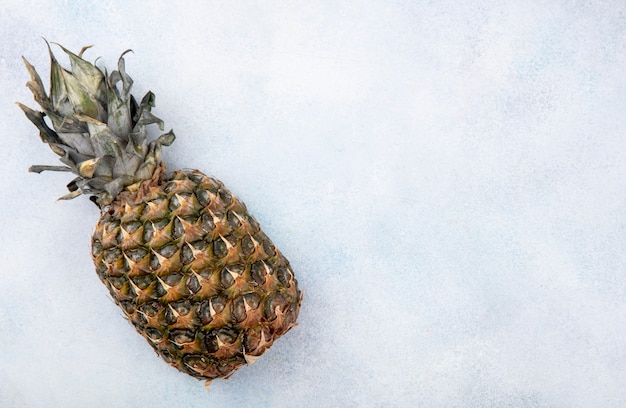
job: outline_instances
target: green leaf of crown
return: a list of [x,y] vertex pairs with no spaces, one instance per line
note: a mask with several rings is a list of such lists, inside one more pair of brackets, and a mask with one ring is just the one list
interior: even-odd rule
[[151,178],[161,163],[161,146],[169,146],[176,138],[171,130],[152,141],[148,141],[147,125],[156,124],[163,130],[163,121],[150,113],[156,96],[149,91],[138,104],[130,92],[133,82],[125,69],[124,55],[131,50],[124,51],[118,60],[118,69],[108,73],[81,57],[87,46],[76,54],[59,45],[69,58],[71,70],[67,70],[60,65],[48,45],[51,60],[50,93],[46,93],[42,80],[32,65],[23,57],[24,62],[30,75],[27,85],[43,111],[36,111],[18,102],[28,119],[39,129],[41,139],[59,156],[64,166],[32,166],[29,170],[33,172],[49,171],[66,171],[74,173],[77,177],[68,186],[70,193],[59,199],[71,199],[83,194],[93,195],[98,205],[107,205],[126,187]]

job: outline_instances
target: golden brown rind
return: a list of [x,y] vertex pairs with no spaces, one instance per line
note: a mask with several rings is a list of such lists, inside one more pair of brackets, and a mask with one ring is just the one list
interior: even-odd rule
[[301,294],[288,261],[265,235],[257,222],[248,212],[244,204],[217,180],[194,170],[174,172],[170,177],[161,178],[162,170],[151,180],[137,185],[134,191],[125,191],[109,206],[104,207],[92,239],[92,253],[98,275],[138,332],[143,335],[161,357],[172,366],[199,379],[211,380],[215,378],[227,377],[243,364],[251,364],[271,346],[275,340],[294,326],[300,308]]

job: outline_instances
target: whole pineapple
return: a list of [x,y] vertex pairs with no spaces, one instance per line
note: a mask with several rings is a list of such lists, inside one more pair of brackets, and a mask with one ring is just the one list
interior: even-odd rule
[[295,325],[302,297],[288,261],[271,242],[245,207],[222,183],[195,170],[166,173],[160,150],[174,141],[174,133],[170,131],[149,142],[145,126],[156,123],[162,130],[163,122],[151,113],[155,97],[149,91],[138,104],[130,91],[133,82],[125,70],[124,54],[119,58],[118,69],[109,74],[81,58],[86,46],[77,55],[62,47],[70,59],[71,71],[61,67],[50,49],[51,65],[50,96],[46,93],[41,79],[32,65],[23,59],[32,79],[27,84],[43,111],[39,112],[18,104],[39,130],[41,138],[59,156],[64,166],[32,166],[29,171],[40,172],[46,170],[73,172],[77,177],[67,185],[70,193],[60,199],[70,199],[86,193],[99,206],[101,214],[92,238],[92,255],[98,275],[135,328],[167,363],[188,374],[207,381],[229,376],[242,365],[252,363],[270,347],[275,340]]

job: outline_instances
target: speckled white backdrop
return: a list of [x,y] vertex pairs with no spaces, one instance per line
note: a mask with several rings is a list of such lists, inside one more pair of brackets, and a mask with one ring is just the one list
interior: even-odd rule
[[[0,407],[626,407],[626,4],[622,1],[415,1],[173,2],[4,0],[0,12],[0,122],[2,126],[2,175],[0,270]],[[19,100],[33,106],[20,56],[24,55],[44,74],[49,67],[42,36],[77,50],[84,45],[96,45],[86,55],[111,67],[122,50],[133,49],[126,62],[139,96],[149,89],[157,94],[156,112],[179,137],[164,155],[170,168],[198,168],[223,180],[245,202],[292,263],[306,296],[298,325],[253,366],[241,369],[228,381],[215,381],[209,394],[201,383],[165,365],[122,317],[93,272],[88,241],[98,213],[89,201],[56,202],[70,178],[65,174],[28,174],[29,164],[54,164],[56,159],[38,139],[35,129],[12,102]]]

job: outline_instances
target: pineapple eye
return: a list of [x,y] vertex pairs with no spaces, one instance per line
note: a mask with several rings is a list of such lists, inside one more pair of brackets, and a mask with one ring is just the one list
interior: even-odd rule
[[119,227],[119,222],[112,221],[112,222],[107,223],[105,229],[106,233],[110,234],[110,233],[114,232],[117,227]]
[[158,329],[154,328],[149,328],[145,330],[145,333],[148,338],[154,342],[159,342],[163,339],[163,335]]
[[232,229],[237,229],[241,226],[241,222],[234,211],[228,211],[227,214],[227,220],[229,224]]
[[250,270],[253,281],[260,286],[264,284],[266,280],[265,276],[266,276],[267,272],[262,261],[260,262],[261,261],[253,263]]
[[204,177],[200,186],[215,193],[217,193],[217,192],[222,185],[219,181],[210,177]]
[[183,277],[182,275],[177,273],[173,273],[173,274],[168,275],[161,278],[166,284],[170,286],[174,286],[178,284]]
[[227,344],[233,344],[237,339],[237,333],[232,329],[228,327],[225,327],[218,330],[217,335],[219,337],[221,341]]
[[214,353],[218,351],[219,347],[217,341],[217,333],[213,330],[207,335],[206,335],[204,340],[206,349],[208,353]]
[[184,356],[183,361],[184,365],[188,367],[192,370],[198,372],[206,370],[209,366],[209,362],[204,356],[200,355],[193,355],[189,354]]
[[238,323],[244,320],[247,316],[244,300],[243,296],[238,296],[233,300],[232,305],[232,315]]
[[163,218],[154,222],[154,228],[158,229],[156,230],[161,230],[166,227],[169,223],[169,220],[165,218]]
[[198,240],[198,241],[191,242],[190,245],[197,250],[205,251],[207,247],[207,243],[206,242],[202,240]]
[[[167,290],[161,284],[157,284],[155,288],[155,293],[156,297],[160,298],[166,295],[167,294]],[[167,310],[166,311],[166,320],[168,320],[167,315],[169,311],[170,313],[169,309]],[[174,321],[172,323],[168,323],[168,324],[172,324],[175,322],[175,318]]]
[[170,181],[163,187],[164,192],[168,194],[171,193],[177,189],[178,183],[175,181]]
[[256,350],[260,343],[262,343],[262,338],[266,338],[265,339],[267,345],[267,339],[271,340],[271,336],[259,326],[251,328],[247,330],[244,337],[245,345],[245,350]]
[[229,206],[232,202],[232,195],[229,191],[224,189],[220,189],[218,193],[225,206]]
[[159,312],[160,308],[158,304],[156,303],[147,303],[149,304],[145,304],[140,307],[141,312],[150,317],[155,317]]
[[171,325],[175,324],[177,320],[177,316],[175,314],[172,310],[172,309],[168,307],[168,308],[165,309],[165,313],[164,318],[165,318],[165,322],[167,325]]
[[193,253],[189,247],[188,245],[184,245],[181,249],[181,260],[185,265],[188,264],[193,261]]
[[226,305],[226,300],[218,296],[217,296],[210,299],[202,301],[202,302],[198,308],[198,317],[204,326],[212,322],[214,315],[221,313]]
[[254,244],[250,235],[246,235],[242,240],[241,243],[241,247],[242,251],[245,256],[250,256],[254,251]]
[[144,230],[144,234],[143,238],[145,242],[147,242],[151,241],[154,235],[154,227],[152,223],[146,223]]
[[136,309],[135,306],[132,301],[121,301],[120,304],[125,313],[130,316],[134,313]]
[[208,206],[210,202],[210,197],[209,193],[205,190],[204,189],[200,189],[195,191],[195,194],[196,198],[201,206],[204,207]]
[[170,198],[169,207],[170,211],[173,211],[180,207],[180,203],[177,197],[175,195]]
[[201,286],[197,278],[194,274],[191,274],[188,278],[186,284],[187,288],[190,292],[193,295],[197,293],[201,288]]
[[161,265],[160,264],[158,260],[158,257],[154,254],[152,254],[150,258],[150,267],[153,271],[159,269]]
[[95,239],[92,242],[92,255],[94,258],[101,254],[103,251],[103,247],[100,241]]
[[184,316],[185,315],[189,314],[191,310],[191,303],[188,301],[181,301],[173,303],[171,305],[179,314]]
[[192,343],[195,339],[195,333],[190,330],[179,329],[177,330],[172,330],[169,336],[172,342],[178,345],[182,345]]
[[178,249],[176,245],[166,245],[158,251],[160,255],[161,255],[166,258],[170,258],[176,253]]
[[200,305],[197,310],[197,316],[201,321],[203,325],[208,325],[212,321],[214,316],[220,313],[224,310],[227,301],[224,297],[217,296],[208,300],[204,300]]
[[197,315],[203,325],[207,325],[211,322],[212,318],[210,310],[210,303],[207,299],[200,304],[200,305],[197,310]]
[[178,217],[175,217],[173,221],[172,236],[175,240],[176,239],[182,236],[185,231],[183,226]]
[[122,226],[123,229],[132,234],[133,233],[137,231],[143,224],[140,222],[129,222]]
[[121,255],[121,250],[117,248],[110,248],[112,249],[105,250],[104,253],[104,261],[108,263],[111,263],[118,259]]
[[234,284],[234,279],[230,271],[226,268],[225,268],[221,271],[221,275],[220,277],[222,286],[226,289],[230,287]]
[[230,271],[239,275],[242,275],[245,269],[245,266],[241,264],[232,264],[234,265],[229,265],[228,268]]
[[269,257],[273,257],[276,255],[275,248],[275,247],[271,241],[266,237],[263,241],[263,248],[265,252]]
[[148,324],[148,321],[144,315],[140,313],[139,313],[132,315],[131,322],[137,327],[143,328],[144,327]]
[[205,180],[205,176],[204,178],[201,174],[195,173],[189,173],[188,176],[189,180],[196,184],[200,184],[204,182]]
[[256,294],[252,293],[247,293],[249,294],[242,295],[235,298],[232,303],[232,314],[236,321],[239,322],[243,321],[247,316],[248,310],[253,310],[258,308],[260,301],[260,296]]
[[139,262],[147,255],[147,251],[140,248],[136,249],[134,249],[126,251],[125,254],[132,262]]
[[258,308],[260,303],[260,297],[258,294],[254,293],[248,293],[242,296],[244,297],[245,301],[249,308],[253,310]]
[[143,290],[147,288],[152,282],[153,280],[151,276],[147,275],[148,276],[144,276],[132,278],[133,283],[140,289]]
[[290,283],[292,276],[292,275],[288,268],[284,267],[280,267],[277,272],[276,274],[279,281],[284,286],[288,288],[290,287]]
[[278,293],[274,293],[274,294],[267,297],[265,301],[266,306],[265,310],[266,314],[266,318],[270,321],[272,321],[277,318],[276,312],[276,308],[280,308],[279,309],[287,303],[285,298],[282,294]]
[[122,277],[110,277],[109,279],[109,283],[118,290],[121,290],[123,286],[126,282],[126,278]]
[[258,222],[255,218],[249,215],[248,215],[247,219],[252,229],[256,231],[260,229],[260,226]]
[[210,214],[205,213],[201,216],[201,220],[202,228],[205,233],[209,233],[213,231],[216,228],[213,218]]
[[224,309],[228,300],[224,297],[219,296],[211,299],[211,301],[213,308],[216,313],[221,313]]
[[213,249],[214,253],[218,258],[222,258],[226,256],[228,252],[227,253],[227,249],[226,244],[220,239],[218,239],[213,242]]

